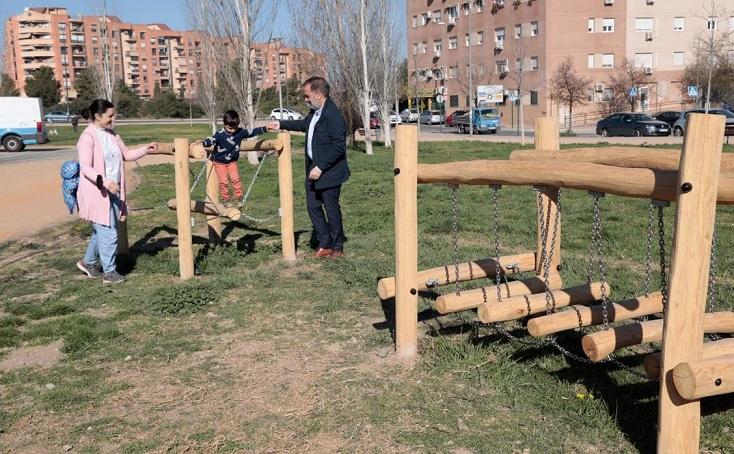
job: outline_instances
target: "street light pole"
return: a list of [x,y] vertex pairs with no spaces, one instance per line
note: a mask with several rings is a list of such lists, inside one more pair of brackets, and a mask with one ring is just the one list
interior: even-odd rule
[[473,134],[473,84],[472,75],[473,71],[472,60],[472,44],[473,46],[472,37],[472,3],[471,0],[468,4],[469,22],[469,38],[468,42],[469,48],[469,133],[471,137]]
[[[443,54],[444,67],[442,73],[443,83],[444,88],[448,87],[447,86],[448,76],[448,70],[446,52],[448,48],[447,37],[446,28],[447,30],[447,23],[442,20],[436,24],[441,25],[442,31],[442,40],[441,51]],[[443,98],[443,122],[439,122],[439,129],[441,133],[444,124],[446,120],[446,96],[444,93],[440,93],[445,96]],[[443,91],[447,91],[447,89]]]

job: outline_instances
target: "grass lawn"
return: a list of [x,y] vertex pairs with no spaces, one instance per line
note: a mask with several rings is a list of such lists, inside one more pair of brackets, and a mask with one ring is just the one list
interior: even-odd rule
[[[372,157],[353,147],[348,153],[353,176],[342,190],[347,259],[320,262],[310,257],[310,223],[306,214],[303,187],[302,138],[295,138],[293,163],[298,264],[287,268],[280,259],[279,224],[228,223],[226,246],[208,247],[204,218],[196,218],[193,243],[198,277],[182,284],[177,278],[176,215],[163,207],[174,194],[172,165],[139,168],[143,181],[131,198],[133,209],[129,225],[132,254],[119,263],[129,282],[113,287],[81,277],[75,266],[85,247],[90,228],[82,221],[69,222],[23,242],[0,243],[0,362],[17,352],[63,339],[63,358],[52,366],[0,372],[0,446],[6,452],[58,452],[67,444],[76,452],[306,452],[611,453],[655,452],[658,385],[613,365],[586,365],[569,360],[552,347],[512,342],[490,327],[476,325],[473,312],[439,317],[430,307],[438,294],[452,287],[420,295],[420,359],[409,367],[392,355],[392,301],[381,302],[376,293],[377,278],[394,274],[392,151],[378,147]],[[616,298],[641,293],[644,283],[648,201],[607,196],[601,201],[608,278]],[[440,186],[420,186],[419,191],[419,267],[426,268],[453,262],[450,190]],[[577,190],[563,192],[563,278],[569,286],[585,282],[592,216],[590,196]],[[490,257],[494,249],[491,192],[485,187],[459,189],[459,256],[461,260]],[[535,195],[531,189],[504,187],[499,194],[501,253],[528,251],[535,245]],[[702,448],[705,452],[729,453],[734,445],[734,398],[726,396],[703,401]],[[517,145],[474,142],[421,143],[420,162],[505,158]],[[718,309],[732,309],[734,209],[718,208]],[[246,209],[254,218],[270,215],[278,206],[275,160],[266,162]],[[126,142],[168,141],[178,134],[196,138],[207,133],[206,125],[185,126],[119,127]],[[639,371],[646,347],[634,347],[621,353],[622,362]],[[574,353],[580,353],[580,332],[567,332],[558,341]],[[666,244],[671,245],[673,207],[666,210]],[[241,160],[242,181],[246,186],[254,170]],[[14,262],[11,257],[32,247],[40,253]],[[60,127],[58,140],[75,141],[69,136]],[[655,258],[653,283],[660,278]]]
[[[179,137],[186,137],[193,140],[203,138],[210,134],[211,130],[209,124],[196,124],[190,125],[188,120],[181,120],[179,124],[124,124],[115,126],[115,130],[120,134],[128,145],[140,144],[152,142],[173,142],[174,138]],[[83,122],[79,124],[78,132],[74,132],[72,126],[53,124],[45,126],[47,130],[56,130],[58,134],[49,136],[50,144],[62,146],[72,146],[76,145],[79,136],[86,126]]]

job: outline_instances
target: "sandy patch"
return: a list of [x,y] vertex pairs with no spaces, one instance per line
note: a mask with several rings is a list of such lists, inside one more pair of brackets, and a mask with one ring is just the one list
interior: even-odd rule
[[53,366],[61,360],[64,355],[61,351],[64,341],[60,339],[50,344],[42,346],[17,348],[9,353],[6,358],[0,361],[0,372],[7,372],[26,367],[41,367],[45,368]]

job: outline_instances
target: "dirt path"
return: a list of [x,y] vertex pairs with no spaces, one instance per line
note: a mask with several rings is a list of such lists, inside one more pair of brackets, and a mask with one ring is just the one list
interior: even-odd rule
[[[60,188],[61,180],[59,173],[60,165],[67,159],[50,159],[30,162],[13,163],[0,166],[0,242],[26,237],[58,223],[76,218],[76,214],[70,215],[63,201]],[[173,157],[156,155],[145,157],[139,161],[139,165],[147,165],[173,162]],[[126,163],[128,184],[134,188],[136,180],[134,175],[135,163]]]

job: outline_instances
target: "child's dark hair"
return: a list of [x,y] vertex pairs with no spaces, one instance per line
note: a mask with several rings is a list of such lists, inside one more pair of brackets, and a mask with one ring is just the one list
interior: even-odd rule
[[104,99],[95,99],[90,105],[88,109],[83,110],[83,115],[88,115],[83,118],[94,120],[96,114],[102,115],[109,109],[114,107],[113,103],[108,100]]
[[224,113],[223,118],[223,124],[232,128],[237,128],[240,124],[240,119],[239,114],[233,110],[229,110]]

